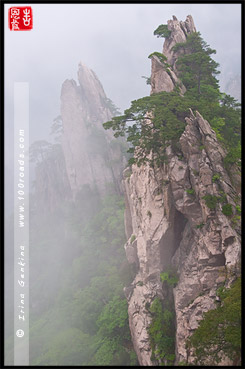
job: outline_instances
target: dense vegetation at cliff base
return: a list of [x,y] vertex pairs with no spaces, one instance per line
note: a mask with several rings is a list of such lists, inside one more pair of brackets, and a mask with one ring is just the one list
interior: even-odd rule
[[[126,259],[125,252],[123,246],[125,242],[124,223],[124,199],[109,186],[104,196],[99,195],[97,190],[87,185],[82,188],[76,197],[75,202],[64,201],[52,212],[39,212],[35,205],[35,198],[31,198],[30,251],[30,365],[39,366],[66,365],[70,366],[103,365],[108,366],[127,365],[137,365],[137,358],[132,345],[128,321],[127,301],[122,288],[130,283],[134,275]],[[9,357],[13,356],[11,335],[5,345],[9,348]]]
[[239,277],[228,290],[223,287],[220,287],[217,292],[220,300],[216,309],[206,312],[198,327],[188,341],[187,344],[188,349],[193,349],[196,359],[196,365],[217,365],[221,362],[222,354],[228,357],[233,363],[233,365],[241,365],[241,277]]
[[[228,95],[220,92],[216,76],[219,72],[217,63],[210,56],[216,52],[201,38],[199,31],[189,35],[185,43],[176,44],[172,49],[177,52],[181,49],[181,54],[176,63],[178,75],[187,90],[184,94],[180,92],[180,86],[176,85],[172,92],[160,92],[132,101],[131,107],[125,110],[123,115],[114,117],[111,121],[104,123],[104,129],[112,128],[115,132],[114,137],[125,136],[130,144],[129,152],[133,155],[128,163],[140,165],[146,162],[159,165],[166,160],[165,149],[171,143],[174,149],[178,149],[178,141],[185,128],[185,117],[189,117],[189,109],[196,110],[207,120],[215,131],[218,139],[228,153],[223,163],[227,168],[234,163],[240,164],[241,152],[241,114],[240,105],[235,99]],[[155,154],[153,159],[148,155],[151,153]],[[168,70],[162,61],[163,68]]]
[[147,309],[151,316],[151,322],[148,328],[148,332],[149,336],[152,353],[151,358],[152,362],[156,365],[167,366],[172,366],[174,363],[176,358],[175,353],[175,318],[175,310],[174,306],[173,289],[179,281],[176,273],[171,266],[160,274],[160,278],[162,283],[162,287],[165,292],[165,297],[163,301],[157,296],[156,296],[151,305],[146,304],[145,308]]
[[[166,149],[170,144],[174,151],[182,155],[179,143],[179,139],[185,128],[185,118],[189,116],[189,109],[197,111],[208,121],[215,132],[220,145],[224,148],[227,154],[224,160],[224,166],[228,171],[233,164],[241,165],[241,113],[240,104],[232,97],[224,93],[220,92],[217,78],[219,65],[210,56],[216,52],[201,38],[199,31],[187,36],[186,42],[177,44],[173,47],[173,52],[180,52],[176,63],[177,73],[181,83],[175,83],[175,88],[170,92],[158,92],[131,102],[130,108],[126,109],[123,115],[114,117],[103,125],[105,129],[113,129],[115,137],[125,136],[130,145],[129,152],[132,156],[128,163],[140,165],[147,163],[160,166],[166,161]],[[198,365],[203,365],[210,359],[210,364],[219,363],[221,357],[218,352],[222,352],[237,365],[239,364],[241,349],[241,309],[240,278],[230,289],[224,290],[220,297],[220,306],[204,315],[204,319],[187,344],[189,348],[192,347]],[[148,309],[153,318],[148,331],[153,355],[151,360],[161,365],[170,365],[175,361],[174,350],[174,343],[175,329],[172,323],[173,317],[170,301],[162,301],[157,297]],[[171,66],[166,63],[166,57],[155,51],[149,57],[157,57],[164,70],[171,76]],[[170,37],[170,33],[163,24],[153,33],[159,37]],[[221,210],[226,216],[231,216],[231,206],[225,202]],[[217,175],[212,178],[214,182],[219,179]],[[185,93],[181,84],[182,82],[185,88]],[[207,201],[211,205],[210,197]],[[185,362],[181,365],[190,365]],[[217,205],[212,203],[212,208]]]

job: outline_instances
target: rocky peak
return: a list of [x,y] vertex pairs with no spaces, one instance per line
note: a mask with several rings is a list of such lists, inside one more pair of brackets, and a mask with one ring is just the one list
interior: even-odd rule
[[162,91],[171,92],[176,86],[180,86],[182,94],[185,92],[185,88],[182,83],[178,78],[177,74],[178,75],[175,63],[179,55],[179,52],[175,52],[171,49],[178,43],[182,43],[185,42],[188,35],[196,31],[193,19],[191,15],[188,15],[185,21],[178,21],[175,15],[172,20],[168,20],[168,28],[171,33],[165,40],[163,47],[163,54],[167,59],[167,63],[170,66],[166,66],[155,54],[152,58],[151,83],[151,93],[157,93]]
[[122,170],[123,160],[120,148],[120,143],[116,142],[111,131],[104,131],[102,124],[111,119],[114,113],[112,102],[108,99],[98,78],[94,72],[86,66],[80,62],[78,72],[78,84],[73,80],[67,80],[62,84],[61,99],[61,114],[63,125],[62,145],[66,164],[67,173],[71,189],[74,195],[85,185],[89,185],[93,188],[97,188],[102,194],[109,183],[113,183],[116,188],[120,189],[120,174]]
[[[136,265],[137,271],[136,276],[130,287],[126,288],[125,292],[129,306],[129,321],[135,349],[137,353],[140,365],[154,366],[148,330],[151,320],[151,315],[144,306],[151,305],[156,297],[160,297],[164,301],[163,285],[160,279],[160,273],[171,264],[177,271],[180,279],[174,290],[174,302],[176,317],[176,352],[177,362],[185,360],[193,364],[195,360],[187,350],[185,345],[188,338],[197,327],[203,313],[215,307],[216,295],[215,291],[225,282],[229,286],[238,271],[241,252],[240,225],[233,225],[230,219],[222,213],[222,207],[220,203],[215,210],[210,209],[204,199],[207,194],[216,197],[225,194],[235,213],[236,205],[236,192],[226,171],[223,166],[223,160],[225,153],[218,143],[215,132],[211,128],[208,122],[197,112],[195,116],[191,111],[190,116],[186,118],[187,123],[186,128],[180,139],[182,157],[172,151],[171,147],[167,149],[168,163],[161,168],[152,168],[147,165],[139,167],[133,165],[130,177],[126,169],[124,184],[126,199],[125,223],[128,240],[125,246],[126,254],[129,262]],[[219,184],[213,181],[214,175],[219,176]],[[228,272],[231,276],[227,279]]]
[[[152,315],[148,308],[157,296],[163,301],[166,297],[160,275],[169,264],[177,270],[179,281],[173,291],[173,301],[176,317],[176,366],[181,361],[194,364],[193,354],[186,349],[186,341],[198,326],[204,312],[216,307],[216,289],[222,285],[229,286],[239,272],[239,264],[241,252],[241,228],[222,212],[222,204],[218,202],[215,208],[208,206],[205,196],[218,199],[223,196],[231,206],[234,215],[239,195],[222,163],[226,155],[209,123],[196,111],[194,115],[192,110],[186,118],[186,127],[179,140],[180,152],[174,152],[170,145],[167,149],[167,161],[158,169],[147,164],[139,166],[133,165],[131,170],[125,169],[123,183],[126,201],[125,220],[126,234],[128,238],[125,249],[129,263],[134,264],[137,271],[134,281],[124,290],[128,303],[129,322],[134,346],[141,366],[155,366],[149,331],[152,320]],[[188,16],[185,22],[179,22],[176,17],[167,22],[171,35],[164,42],[164,53],[173,67],[176,55],[170,49],[178,42],[184,42],[188,34],[196,31],[192,17]],[[158,57],[152,57],[152,92],[172,91],[178,79],[172,67],[168,72]],[[228,359],[224,358],[223,365],[231,365]]]
[[98,78],[94,72],[86,66],[80,62],[78,70],[78,84],[74,79],[64,81],[61,92],[61,110],[60,123],[62,123],[61,136],[57,137],[59,142],[55,145],[49,144],[42,161],[35,167],[35,177],[36,175],[35,187],[38,205],[43,211],[55,211],[62,198],[69,201],[74,199],[79,190],[88,185],[91,190],[97,190],[100,194],[104,194],[108,185],[112,185],[117,192],[121,192],[121,173],[126,164],[120,146],[124,144],[122,140],[116,140],[110,130],[105,131],[102,124],[112,118],[116,114],[116,109],[110,99],[108,99]]
[[98,78],[94,71],[90,69],[84,64],[80,61],[77,74],[79,83],[78,90],[81,94],[82,98],[82,105],[87,108],[91,118],[95,123],[101,127],[101,118],[104,123],[104,119],[109,119],[112,117],[112,113],[106,104],[107,98],[101,83]]
[[179,55],[172,51],[172,47],[176,44],[185,42],[188,35],[194,32],[196,32],[196,30],[193,19],[191,15],[188,15],[185,21],[180,21],[174,16],[173,15],[173,20],[168,20],[168,28],[171,32],[170,36],[166,38],[163,47],[163,53],[167,58],[169,64],[173,67],[176,60],[178,56]]

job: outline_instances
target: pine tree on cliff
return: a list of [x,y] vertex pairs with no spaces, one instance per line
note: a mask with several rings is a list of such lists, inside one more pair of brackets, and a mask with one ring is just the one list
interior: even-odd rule
[[[226,164],[230,165],[239,161],[241,153],[240,136],[241,121],[239,104],[231,97],[220,92],[216,75],[220,72],[216,69],[220,66],[209,56],[216,52],[202,39],[199,32],[195,32],[187,36],[186,42],[177,44],[173,47],[173,51],[182,51],[176,63],[179,74],[187,90],[185,94],[181,96],[178,84],[172,92],[161,92],[132,101],[130,108],[125,110],[123,115],[115,117],[103,124],[105,129],[113,128],[115,137],[126,136],[131,146],[129,152],[133,155],[128,164],[140,165],[146,162],[159,165],[165,160],[165,149],[171,143],[176,150],[178,146],[178,140],[185,128],[185,118],[189,113],[189,108],[199,111],[209,122],[216,133],[218,138],[228,151]],[[159,37],[169,37],[161,24],[154,33]],[[170,75],[170,66],[163,63],[163,67]],[[154,153],[151,159],[149,153]]]
[[212,59],[209,55],[216,54],[215,50],[210,48],[200,35],[200,31],[189,35],[185,43],[178,43],[173,47],[173,51],[177,51],[181,49],[183,53],[178,59],[177,63],[177,67],[180,72],[180,77],[188,92],[198,98],[203,94],[204,94],[207,99],[215,97],[218,98],[220,94],[218,88],[218,81],[215,76],[220,73],[217,69],[219,64]]

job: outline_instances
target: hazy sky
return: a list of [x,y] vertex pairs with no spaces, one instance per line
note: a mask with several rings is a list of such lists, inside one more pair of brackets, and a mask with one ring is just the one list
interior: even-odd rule
[[226,77],[231,73],[239,73],[241,61],[241,4],[184,4],[31,4],[33,9],[33,30],[22,32],[9,31],[7,23],[7,12],[11,4],[5,5],[5,67],[6,123],[10,128],[12,124],[13,92],[13,85],[15,81],[28,81],[30,86],[30,135],[31,141],[48,137],[49,129],[53,119],[59,114],[61,85],[65,79],[77,79],[78,64],[80,60],[95,71],[101,82],[108,97],[122,110],[129,107],[130,101],[150,94],[150,88],[141,76],[150,76],[151,63],[147,56],[154,51],[162,51],[163,39],[153,37],[153,31],[161,24],[165,24],[175,14],[179,20],[185,20],[187,15],[192,14],[197,29],[208,44],[217,50],[215,58],[221,65],[221,69]]

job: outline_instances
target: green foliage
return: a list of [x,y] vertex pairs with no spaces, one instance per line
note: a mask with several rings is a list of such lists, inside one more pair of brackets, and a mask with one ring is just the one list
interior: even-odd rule
[[227,216],[231,216],[233,214],[232,205],[230,204],[226,204],[222,206],[222,213]]
[[147,301],[145,304],[145,309],[148,310],[150,309],[151,304]]
[[159,52],[154,52],[152,53],[147,57],[150,58],[154,55],[158,57],[158,58],[164,62],[165,62],[167,61],[167,57],[163,54]]
[[128,311],[127,300],[118,296],[114,296],[105,306],[97,319],[96,323],[99,328],[99,333],[101,336],[112,337],[117,337],[122,341],[125,339],[130,340],[130,336],[128,328]]
[[240,216],[241,212],[241,209],[239,205],[236,205],[236,211]]
[[162,282],[166,282],[169,286],[174,287],[177,285],[178,281],[178,277],[176,273],[173,269],[169,268],[167,271],[160,273],[160,278]]
[[[130,160],[130,165],[135,163],[139,166],[146,162],[155,163],[159,165],[166,159],[165,150],[166,146],[172,141],[176,142],[184,130],[185,126],[184,117],[188,115],[189,104],[176,92],[166,93],[168,92],[162,92],[133,101],[130,108],[125,110],[123,115],[119,117],[115,117],[110,121],[103,124],[105,129],[112,128],[115,132],[115,137],[126,136],[128,141],[131,145],[128,152],[135,155]],[[147,156],[152,152],[156,157],[152,160]],[[145,116],[151,111],[152,115]],[[129,126],[127,122],[133,122]]]
[[234,215],[231,220],[231,222],[234,228],[235,227],[239,224],[239,223],[241,219],[241,216],[239,215]]
[[155,34],[158,38],[161,37],[167,38],[171,35],[171,31],[169,30],[167,25],[165,24],[166,25],[161,24],[163,25],[159,25],[157,29],[154,32],[154,36]]
[[[134,354],[132,356],[132,351],[127,349],[120,345],[116,339],[110,339],[105,337],[100,340],[94,344],[94,348],[96,352],[92,360],[89,365],[96,366],[121,366],[123,362],[126,366],[137,365],[137,359]],[[97,350],[97,345],[99,347]]]
[[137,285],[142,287],[143,285],[143,281],[139,281],[138,280]]
[[178,364],[178,366],[190,366],[190,364],[189,364],[185,361],[180,361]]
[[110,110],[114,117],[115,116],[116,116],[120,114],[120,111],[113,102],[112,100],[106,97],[104,100],[104,103],[106,107]]
[[241,154],[241,145],[239,142],[235,147],[231,147],[228,153],[224,159],[224,165],[226,169],[229,169],[233,164],[237,164],[237,165],[241,166],[241,160],[240,162]]
[[130,351],[130,364],[128,365],[133,366],[137,366],[138,364],[137,356],[135,352],[136,351]]
[[151,57],[155,55],[156,56],[157,56],[161,63],[163,63],[166,67],[170,67],[170,66],[167,62],[166,64],[167,58],[164,54],[163,54],[159,52],[155,52],[151,53],[148,57],[149,58],[153,58]]
[[230,289],[221,288],[218,293],[221,299],[221,304],[217,308],[206,313],[204,313],[204,317],[199,326],[190,338],[188,342],[188,347],[192,347],[195,353],[197,365],[205,365],[209,364],[216,365],[221,361],[220,351],[221,351],[233,361],[234,365],[240,365],[241,357],[241,278],[238,278],[233,284]]
[[134,236],[133,234],[130,239],[130,243],[132,244],[136,238],[135,234]]
[[208,120],[215,131],[218,139],[228,150],[228,154],[224,161],[227,168],[235,163],[238,163],[241,156],[240,136],[241,126],[241,117],[240,104],[234,98],[219,91],[216,76],[219,72],[217,69],[218,65],[215,61],[211,59],[211,55],[216,53],[205,42],[201,37],[199,32],[193,33],[187,37],[187,41],[184,43],[176,44],[173,49],[177,51],[181,49],[183,53],[177,60],[177,67],[179,70],[182,81],[187,89],[186,95],[193,99],[195,96],[197,103],[193,101],[191,107],[196,109]]
[[218,200],[218,198],[214,195],[208,194],[203,197],[203,200],[204,198],[206,204],[208,208],[214,210],[216,207]]
[[160,278],[162,282],[167,281],[169,278],[169,274],[167,272],[163,272],[160,274]]
[[197,225],[196,226],[197,229],[201,229],[205,224],[203,222]]
[[[137,363],[132,346],[128,321],[127,302],[123,292],[123,287],[131,282],[134,276],[134,271],[128,264],[122,246],[125,242],[124,223],[124,199],[116,194],[109,188],[103,198],[99,197],[96,191],[84,186],[73,204],[64,203],[51,218],[43,218],[43,214],[38,214],[39,218],[32,218],[37,225],[33,233],[33,228],[30,236],[32,262],[36,265],[45,265],[45,269],[38,269],[31,281],[35,280],[35,288],[32,293],[32,301],[38,301],[38,310],[36,314],[31,310],[30,329],[30,363],[34,365],[125,365],[129,366]],[[58,245],[59,251],[50,245]]]
[[117,343],[113,340],[107,338],[103,338],[105,339],[101,340],[100,345],[94,356],[93,360],[93,364],[97,366],[101,365],[104,366],[111,365],[109,364],[113,361],[114,355],[114,354],[116,351],[117,347]]
[[172,49],[176,51],[182,50],[183,54],[181,54],[176,63],[177,67],[180,72],[180,77],[186,88],[197,96],[202,94],[207,96],[206,98],[219,99],[218,86],[218,81],[214,76],[221,72],[217,71],[218,64],[209,56],[217,52],[211,49],[201,37],[199,32],[194,32],[187,36],[187,39],[185,43],[177,43]]
[[130,168],[128,168],[125,174],[124,173],[125,178],[130,178],[130,177],[132,174],[132,169]]
[[76,365],[78,358],[81,360],[87,361],[91,352],[90,344],[91,340],[89,335],[85,334],[78,329],[74,328],[62,330],[62,334],[58,334],[51,340],[47,346],[47,351],[36,360],[33,364],[36,365],[54,365],[52,366]]
[[225,285],[221,286],[217,289],[216,294],[219,298],[223,300],[226,295],[226,290],[224,286]]
[[219,191],[220,195],[218,198],[218,201],[223,204],[226,203],[227,203],[227,197],[224,191]]
[[153,354],[152,355],[152,360],[157,362],[161,364],[170,365],[174,363],[175,357],[175,340],[174,315],[173,311],[169,307],[167,303],[164,309],[161,301],[157,296],[151,305],[150,310],[151,315],[152,313],[152,321],[149,327],[148,332],[150,337],[150,341]]
[[222,131],[225,125],[225,119],[221,117],[214,117],[210,123],[212,126],[212,127],[216,134],[217,139],[222,143],[224,141],[224,137],[222,135]]
[[142,78],[146,79],[146,83],[147,85],[151,85],[151,77],[142,76],[141,78]]
[[195,193],[194,189],[186,189],[186,192],[191,195],[194,195]]
[[212,177],[212,181],[213,183],[218,181],[220,178],[220,174],[214,174]]
[[222,135],[224,139],[225,144],[229,151],[228,155],[224,162],[228,166],[231,164],[235,163],[239,164],[239,160],[241,157],[241,113],[240,104],[232,97],[223,93],[220,102],[220,109],[219,113],[221,117],[225,119],[225,124],[222,129]]
[[[112,128],[115,132],[115,137],[126,136],[130,145],[129,152],[132,156],[129,163],[140,165],[148,162],[152,165],[160,165],[166,161],[165,148],[171,144],[173,148],[177,147],[177,142],[185,127],[185,118],[189,113],[189,109],[198,110],[201,115],[210,122],[211,126],[215,131],[218,139],[228,152],[224,160],[224,165],[228,169],[235,163],[240,165],[241,151],[241,113],[240,104],[230,96],[220,92],[217,79],[218,65],[210,56],[216,52],[201,38],[200,33],[193,33],[187,36],[186,42],[174,45],[173,51],[182,51],[176,64],[179,71],[179,75],[187,90],[182,97],[177,90],[170,92],[162,92],[133,101],[130,108],[125,110],[123,115],[103,124],[105,129]],[[167,25],[162,25],[154,32],[160,37],[167,29]],[[166,60],[162,53],[154,52],[150,56],[157,55],[166,67]],[[205,149],[202,144],[200,150]],[[153,157],[148,156],[153,152]]]

